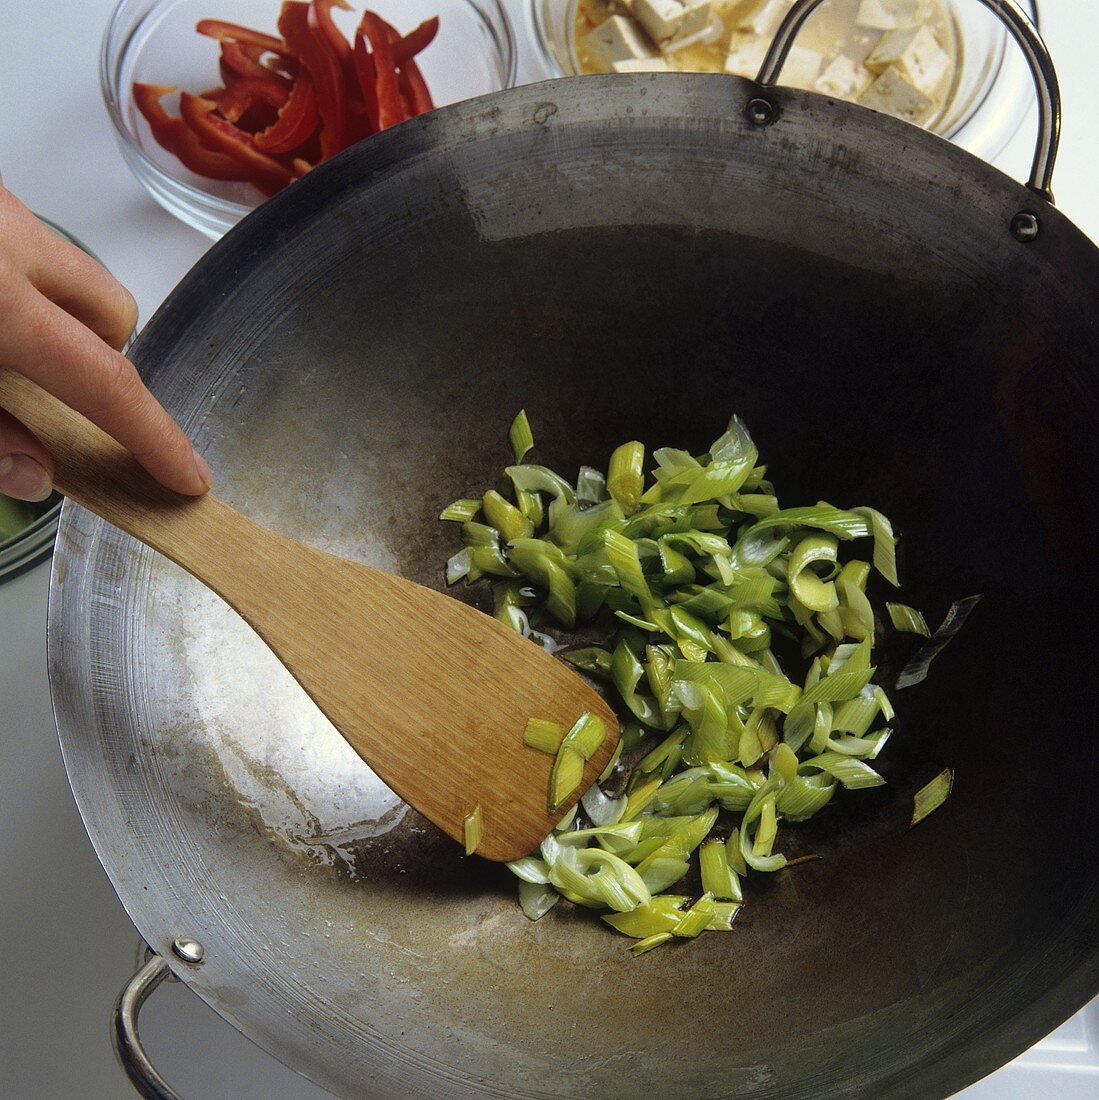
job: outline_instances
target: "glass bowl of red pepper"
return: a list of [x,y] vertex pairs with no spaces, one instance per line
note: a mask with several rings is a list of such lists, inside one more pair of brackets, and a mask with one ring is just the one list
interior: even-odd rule
[[220,0],[120,0],[109,21],[101,51],[101,86],[126,164],[157,202],[184,222],[216,239],[263,201],[344,148],[429,109],[512,86],[517,71],[514,32],[501,0],[365,0],[354,0],[236,0],[228,7]]

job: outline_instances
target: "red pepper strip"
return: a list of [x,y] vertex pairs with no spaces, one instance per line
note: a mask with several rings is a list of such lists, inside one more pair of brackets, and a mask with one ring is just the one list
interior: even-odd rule
[[259,60],[264,51],[258,47],[245,45],[229,40],[221,42],[221,65],[223,77],[227,71],[237,75],[259,78],[267,75],[274,78],[275,74],[261,64]]
[[202,144],[233,159],[246,171],[248,180],[262,189],[269,188],[277,190],[291,181],[290,173],[283,164],[256,148],[250,135],[214,113],[218,105],[184,91],[180,98],[181,116]]
[[356,32],[353,54],[355,69],[364,106],[365,123],[361,137],[368,136],[379,131],[378,102],[375,65],[374,57],[367,48],[364,35],[360,32]]
[[439,17],[435,16],[424,22],[395,43],[394,48],[394,61],[397,66],[402,66],[406,61],[420,53],[433,41],[439,28]]
[[352,47],[334,22],[331,12],[332,7],[337,7],[343,10],[351,10],[351,5],[344,0],[312,0],[311,6],[313,10],[317,30],[322,34],[332,50],[338,58],[345,74],[351,73],[353,65],[352,58]]
[[221,20],[203,19],[196,24],[196,31],[200,34],[217,39],[222,42],[228,40],[261,48],[262,50],[282,54],[286,52],[286,45],[280,39],[246,27]]
[[369,40],[373,50],[373,58],[376,77],[375,84],[377,91],[378,113],[378,129],[384,130],[405,120],[408,116],[402,105],[390,37],[391,28],[376,14],[368,10],[363,13],[358,32]]
[[178,158],[185,167],[199,175],[212,179],[234,181],[249,180],[249,174],[237,161],[221,153],[211,151],[202,145],[195,134],[182,118],[168,115],[160,102],[161,98],[176,91],[174,87],[133,83],[133,95],[135,104],[147,121],[158,144]]
[[253,136],[256,147],[266,152],[277,154],[288,153],[302,145],[316,130],[320,122],[312,83],[308,76],[303,75],[296,81],[288,99],[279,112],[276,123]]
[[419,67],[414,59],[409,58],[400,69],[399,78],[403,94],[410,104],[410,118],[435,109],[429,90]]
[[217,102],[221,115],[230,122],[236,123],[253,103],[261,103],[276,109],[280,108],[287,103],[290,93],[284,85],[269,78],[241,77],[237,76],[228,82],[225,91]]
[[333,156],[347,146],[348,95],[339,60],[319,31],[314,33],[315,18],[309,5],[295,0],[284,0],[277,26],[288,48],[308,69],[313,81],[318,111],[322,125],[320,134],[322,157],[326,159]]

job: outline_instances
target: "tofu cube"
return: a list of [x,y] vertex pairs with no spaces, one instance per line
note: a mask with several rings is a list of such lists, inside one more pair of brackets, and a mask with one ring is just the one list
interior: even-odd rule
[[729,50],[724,67],[726,73],[754,79],[758,74],[770,45],[770,40],[745,32],[734,32],[730,39]]
[[814,86],[816,90],[826,95],[845,100],[855,100],[866,91],[875,77],[863,63],[853,58],[840,54],[831,61],[817,79]]
[[891,66],[873,82],[860,97],[859,102],[866,106],[916,124],[922,124],[931,116],[937,106],[937,101],[914,86],[899,69]]
[[950,70],[950,57],[926,25],[914,30],[888,31],[866,61],[867,68],[880,74],[891,65],[899,69],[914,86],[926,94],[934,95]]
[[757,35],[771,37],[792,7],[793,0],[757,0],[756,5],[748,12],[742,16],[737,25],[738,30]]
[[711,22],[711,0],[632,0],[631,11],[651,40],[661,49],[678,42],[704,34]]
[[928,17],[926,0],[861,0],[856,21],[860,26],[881,30],[915,29]]
[[795,44],[790,50],[779,79],[781,84],[806,89],[812,89],[821,70],[823,57],[819,52]]
[[669,72],[674,70],[662,56],[642,59],[633,59],[614,62],[612,68],[615,73]]
[[613,16],[584,36],[582,42],[590,53],[594,61],[608,71],[612,69],[615,62],[653,58],[656,51],[638,24],[632,19],[622,16]]

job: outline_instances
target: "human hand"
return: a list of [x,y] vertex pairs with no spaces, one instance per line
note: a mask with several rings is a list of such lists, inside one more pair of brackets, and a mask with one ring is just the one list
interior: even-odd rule
[[[0,183],[0,366],[23,375],[87,417],[131,451],[148,472],[167,487],[185,495],[202,495],[212,484],[209,468],[174,421],[145,387],[133,365],[120,352],[135,326],[138,312],[133,297],[99,263],[45,226]],[[0,493],[27,501],[45,500],[52,492],[53,461],[39,440],[15,418],[0,408]]]

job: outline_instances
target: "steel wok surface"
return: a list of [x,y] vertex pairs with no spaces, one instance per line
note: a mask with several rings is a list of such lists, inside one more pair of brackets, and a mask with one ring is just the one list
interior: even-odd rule
[[[524,88],[428,115],[349,152],[266,205],[210,251],[149,324],[133,353],[146,378],[211,459],[223,496],[259,521],[338,553],[438,586],[457,532],[434,519],[441,506],[492,481],[507,458],[504,432],[515,410],[527,407],[544,462],[571,474],[627,437],[702,450],[735,409],[748,422],[788,505],[828,500],[879,505],[903,532],[905,599],[937,616],[951,599],[981,592],[985,601],[925,684],[904,692],[899,729],[881,760],[887,787],[843,796],[811,823],[782,831],[786,851],[825,857],[752,884],[734,932],[631,960],[624,940],[566,905],[533,926],[520,915],[507,869],[472,860],[396,800],[347,747],[248,628],[195,581],[88,513],[65,507],[49,609],[50,668],[62,746],[75,795],[99,855],[138,930],[162,954],[181,933],[204,943],[207,961],[176,973],[228,1020],[295,1069],[345,1097],[942,1096],[992,1070],[1066,1018],[1099,989],[1095,689],[1085,645],[1097,612],[1089,549],[1096,544],[1099,264],[1094,247],[1057,211],[971,156],[899,122],[803,93],[775,89],[779,120],[757,129],[741,113],[754,85],[733,77],[583,78]],[[958,773],[953,798],[915,831],[906,832],[913,792],[946,765]],[[1021,207],[1040,211],[1039,240],[1021,245],[1007,229]],[[484,603],[480,586],[457,594]]]

